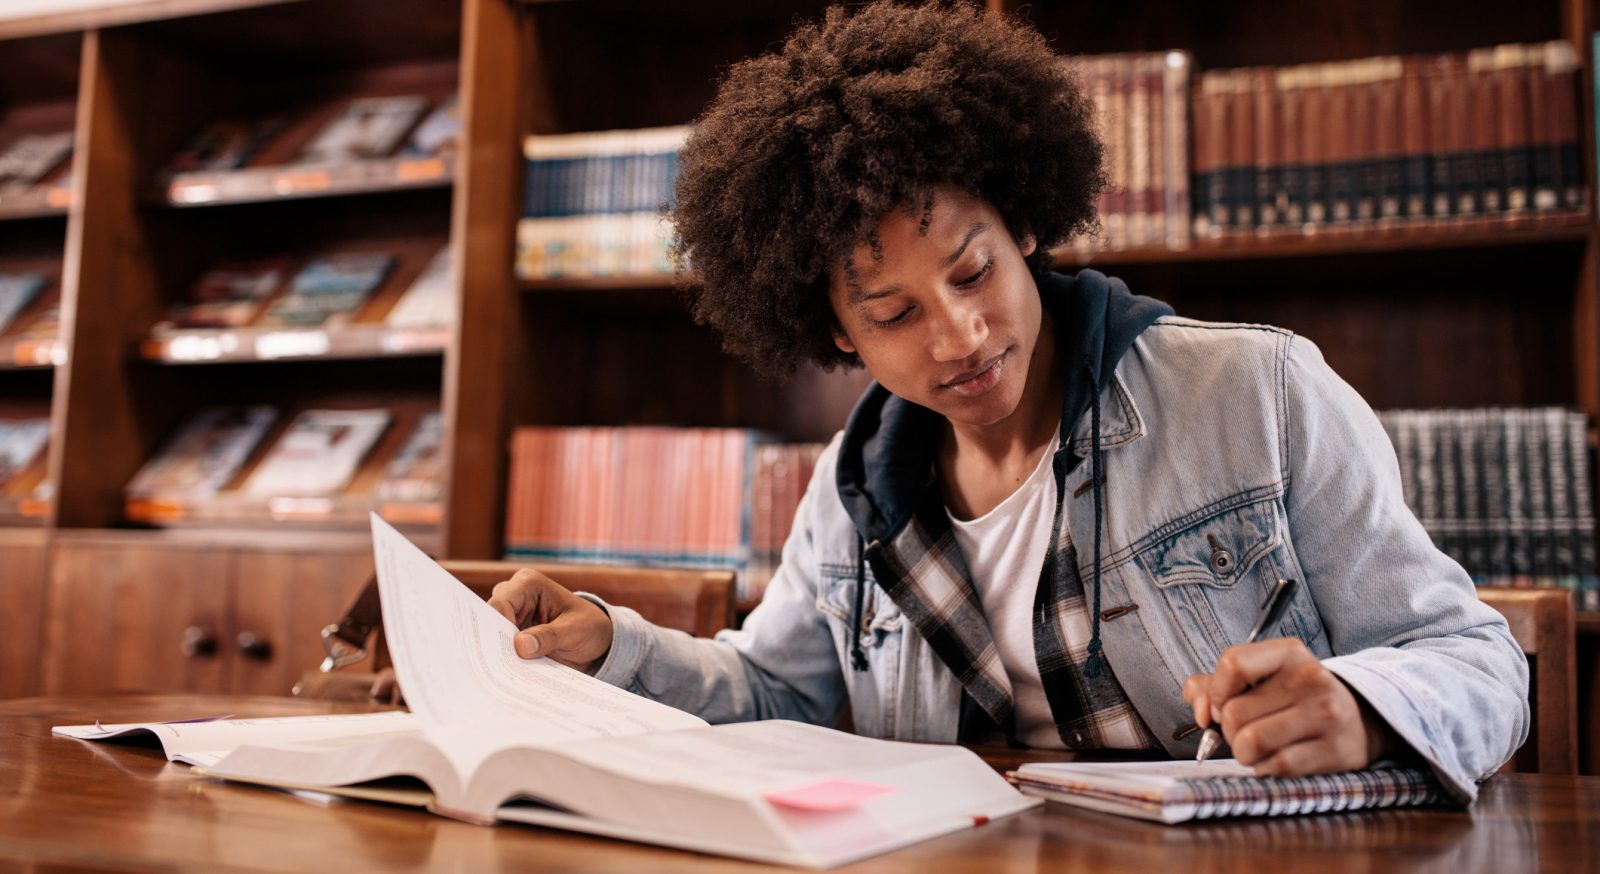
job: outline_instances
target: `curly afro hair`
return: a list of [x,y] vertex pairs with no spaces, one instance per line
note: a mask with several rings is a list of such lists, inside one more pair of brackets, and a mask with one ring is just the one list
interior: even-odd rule
[[1095,226],[1095,197],[1104,185],[1100,145],[1092,129],[1092,106],[1066,67],[1035,30],[964,2],[911,6],[880,1],[851,12],[835,5],[821,22],[799,26],[779,51],[736,64],[726,72],[713,99],[693,127],[682,155],[673,218],[678,236],[674,255],[695,274],[684,290],[694,319],[719,331],[726,350],[780,380],[808,360],[829,370],[861,362],[832,343],[836,322],[827,297],[828,272],[869,236],[880,218],[895,207],[922,211],[925,231],[932,189],[947,185],[971,192],[993,205],[1016,237],[1032,233],[1039,245],[1029,260],[1034,270],[1047,267],[1050,249]]

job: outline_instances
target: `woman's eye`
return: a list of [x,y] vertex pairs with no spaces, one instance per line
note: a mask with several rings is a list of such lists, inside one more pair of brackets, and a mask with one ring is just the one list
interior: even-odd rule
[[887,319],[871,319],[875,327],[884,328],[891,327],[904,321],[911,313],[911,309],[908,308]]
[[965,279],[962,280],[957,284],[962,287],[966,287],[977,284],[989,273],[994,263],[992,259],[985,262],[978,271]]

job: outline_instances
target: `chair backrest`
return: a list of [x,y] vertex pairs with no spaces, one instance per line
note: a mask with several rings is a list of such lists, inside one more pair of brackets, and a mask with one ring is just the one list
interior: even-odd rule
[[1505,615],[1512,635],[1530,660],[1530,701],[1533,719],[1529,740],[1507,765],[1517,771],[1559,774],[1577,774],[1577,728],[1575,638],[1575,612],[1570,589],[1481,587],[1478,591],[1481,600]]
[[533,568],[571,590],[591,593],[610,603],[633,608],[653,624],[685,631],[697,636],[708,636],[735,623],[734,572],[725,571],[490,561],[444,561],[440,565],[486,600],[495,584],[508,579],[520,568]]

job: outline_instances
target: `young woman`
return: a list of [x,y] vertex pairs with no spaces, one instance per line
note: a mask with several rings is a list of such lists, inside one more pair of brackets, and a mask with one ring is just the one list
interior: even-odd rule
[[[1192,758],[1203,727],[1218,721],[1235,757],[1265,774],[1294,775],[1359,768],[1380,757],[1417,757],[1462,799],[1520,745],[1527,731],[1526,662],[1497,612],[1479,603],[1466,573],[1436,549],[1403,502],[1396,460],[1376,417],[1305,339],[1271,327],[1194,322],[1096,272],[1048,273],[1050,249],[1091,228],[1103,171],[1085,96],[1036,32],[963,4],[914,7],[881,3],[798,29],[778,52],[732,67],[683,153],[675,219],[682,253],[695,272],[694,314],[720,331],[729,350],[780,376],[803,363],[866,367],[875,381],[821,459],[763,603],[740,629],[702,640],[650,626],[632,611],[575,595],[529,570],[498,586],[491,603],[524,628],[515,641],[522,657],[549,656],[716,722],[784,717],[830,724],[847,704],[859,733],[939,741],[1016,742],[1038,747],[1154,749]],[[1263,599],[1281,577],[1302,582],[1283,620],[1263,642],[1243,645]]]

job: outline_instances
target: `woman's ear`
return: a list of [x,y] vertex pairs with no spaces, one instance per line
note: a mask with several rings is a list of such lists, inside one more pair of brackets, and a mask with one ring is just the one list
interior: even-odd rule
[[1017,241],[1020,253],[1025,258],[1033,254],[1037,247],[1037,241],[1035,236],[1030,233],[1024,233]]
[[832,330],[834,343],[841,351],[847,354],[857,354],[856,348],[842,328],[836,322]]

